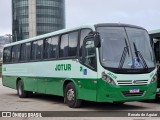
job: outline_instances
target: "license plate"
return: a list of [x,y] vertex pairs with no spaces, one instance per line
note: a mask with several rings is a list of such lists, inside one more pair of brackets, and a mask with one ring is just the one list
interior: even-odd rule
[[132,93],[139,93],[141,91],[138,89],[130,89],[129,92]]

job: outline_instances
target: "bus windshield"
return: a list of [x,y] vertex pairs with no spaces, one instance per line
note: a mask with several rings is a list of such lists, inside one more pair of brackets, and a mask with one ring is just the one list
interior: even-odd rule
[[97,30],[100,34],[101,38],[101,49],[100,47],[101,62],[104,67],[112,68],[127,69],[141,69],[154,68],[155,66],[155,61],[153,52],[151,47],[150,40],[150,39],[147,32],[145,30],[136,28],[124,27],[98,27]]

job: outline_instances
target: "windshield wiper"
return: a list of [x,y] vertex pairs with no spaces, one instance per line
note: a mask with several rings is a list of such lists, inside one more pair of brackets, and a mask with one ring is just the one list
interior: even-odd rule
[[122,68],[123,67],[126,56],[126,55],[128,51],[128,57],[129,55],[129,46],[128,46],[126,38],[124,38],[126,46],[125,46],[119,63],[119,68]]
[[134,41],[133,44],[135,52],[136,58],[138,58],[138,62],[140,62],[139,56],[140,57],[143,63],[143,67],[147,69],[148,69],[148,66],[142,55],[140,51],[138,51],[136,45]]

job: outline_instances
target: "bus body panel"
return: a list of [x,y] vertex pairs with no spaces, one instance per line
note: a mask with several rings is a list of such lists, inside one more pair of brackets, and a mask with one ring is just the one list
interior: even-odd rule
[[[64,58],[65,60],[62,59],[48,60],[30,61],[26,63],[3,64],[2,71],[3,77],[2,79],[3,85],[11,88],[16,89],[16,83],[18,78],[22,79],[24,86],[24,90],[53,95],[63,96],[63,88],[66,80],[73,82],[77,91],[77,99],[100,102],[105,102],[128,101],[136,101],[150,99],[154,99],[155,97],[156,88],[157,82],[150,84],[152,78],[156,73],[156,69],[149,73],[143,74],[117,74],[107,70],[101,66],[100,61],[99,49],[96,47],[97,63],[97,69],[98,70],[94,71],[78,62],[77,58],[70,59]],[[71,30],[63,30],[59,32],[51,33],[33,38],[15,43],[10,44],[5,46],[6,47],[14,45],[41,39],[56,35],[63,34]],[[145,93],[141,96],[124,97],[123,92],[128,92],[133,88],[139,89]],[[133,80],[147,80],[147,83],[144,85],[134,85],[131,83],[127,85],[120,85],[118,80],[125,80],[123,81],[131,80],[133,83]],[[106,81],[102,80],[102,72],[104,72],[113,79],[116,85],[109,85]],[[91,26],[79,27],[81,28],[71,29],[72,30],[78,30],[82,28],[88,28],[95,32],[95,26]]]
[[[31,91],[40,93],[56,95],[61,96],[63,96],[63,89],[64,81],[67,80],[73,80],[77,89],[78,95],[78,99],[83,99],[92,101],[96,101],[97,81],[97,72],[94,71],[82,65],[78,62],[75,61],[77,60],[62,60],[58,61],[53,61],[33,62],[27,63],[13,64],[3,65],[3,69],[6,71],[3,70],[3,85],[11,88],[16,89],[16,82],[17,78],[21,78],[24,84],[24,89],[27,91]],[[91,79],[90,75],[91,76],[93,77]],[[85,69],[85,74],[84,72]]]
[[[98,63],[98,78],[97,95],[97,102],[108,102],[129,101],[133,101],[133,97],[135,101],[143,100],[148,99],[155,99],[157,86],[157,81],[153,82],[155,83],[150,84],[151,80],[154,75],[156,75],[157,69],[155,68],[152,72],[143,74],[117,74],[110,71],[106,70]],[[141,96],[129,96],[125,97],[123,94],[123,92],[125,92],[129,94],[129,91],[132,89],[139,89],[140,91],[144,91],[144,94]],[[106,82],[107,81],[102,80],[102,72],[104,72],[110,77],[113,79],[116,85],[111,85]],[[137,85],[132,83],[135,80],[139,80],[142,84]],[[121,82],[119,81],[127,81],[128,84]],[[142,81],[140,80],[145,80],[145,82],[145,84],[143,84],[144,81]],[[129,82],[130,81],[132,82]]]
[[[99,79],[98,85],[97,89],[98,87],[97,94],[97,102],[116,102],[120,101],[124,102],[131,101],[137,101],[149,99],[155,99],[156,88],[157,82],[156,82],[152,84],[145,85],[139,86],[112,86],[106,83],[101,79]],[[132,90],[133,88],[137,88],[141,90],[142,91],[144,91],[144,94],[141,96],[125,96],[124,97],[123,92],[128,92],[128,95],[131,88]]]
[[16,80],[17,80],[17,76],[3,76],[2,78],[2,82],[3,86],[9,87],[10,88],[17,89]]

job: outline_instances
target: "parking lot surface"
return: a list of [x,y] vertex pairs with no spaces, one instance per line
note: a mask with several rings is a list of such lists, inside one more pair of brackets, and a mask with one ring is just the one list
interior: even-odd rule
[[[29,98],[22,99],[18,97],[17,92],[18,91],[2,86],[1,79],[0,80],[0,111],[61,111],[62,113],[66,111],[73,111],[72,114],[74,114],[74,111],[94,111],[94,116],[98,115],[99,111],[105,111],[107,112],[104,112],[104,116],[102,113],[102,117],[82,117],[82,115],[75,117],[67,118],[69,117],[56,117],[53,119],[64,120],[72,120],[77,119],[84,120],[91,119],[98,120],[105,119],[110,119],[109,117],[104,118],[105,114],[109,114],[111,113],[109,111],[115,112],[118,111],[160,111],[160,100],[147,101],[139,102],[126,102],[125,104],[121,105],[116,105],[109,103],[102,103],[88,102],[84,102],[82,107],[80,108],[75,109],[69,108],[65,103],[64,105],[63,98],[61,97],[54,96],[48,95],[36,94],[32,96]],[[152,118],[148,117],[143,118],[127,117],[123,118],[119,117],[115,117],[111,119],[119,120],[140,120],[138,119],[145,120],[149,120],[151,119],[156,120],[160,119],[160,118],[156,117]],[[30,119],[39,120],[44,119],[49,120],[54,118],[11,118],[11,120],[25,119],[26,120]],[[0,120],[1,120],[5,119],[8,120],[8,118],[0,118]],[[64,115],[63,113],[62,116]]]

